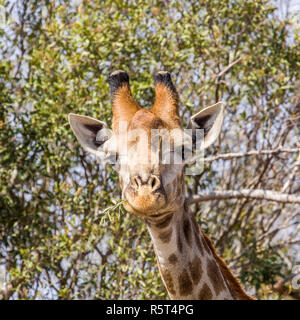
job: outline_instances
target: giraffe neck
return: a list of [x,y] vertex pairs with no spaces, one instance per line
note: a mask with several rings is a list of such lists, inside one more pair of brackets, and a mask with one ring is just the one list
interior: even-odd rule
[[[171,299],[198,299],[202,300],[217,299],[247,299],[247,295],[242,289],[225,264],[216,254],[210,241],[202,231],[195,218],[190,214],[186,205],[175,212],[153,215],[147,218],[146,221],[154,246],[160,272]],[[235,282],[232,289],[232,281]]]

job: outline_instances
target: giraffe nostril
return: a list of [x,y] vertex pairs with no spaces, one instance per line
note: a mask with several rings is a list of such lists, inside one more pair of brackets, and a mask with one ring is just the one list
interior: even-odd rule
[[135,176],[134,178],[133,176],[132,183],[133,187],[137,190],[139,189],[142,183],[141,182],[141,178],[139,176]]
[[152,179],[151,186],[153,188],[154,188],[156,183],[155,179]]
[[[161,183],[159,177],[152,175],[145,181],[143,181],[141,177],[137,175],[131,178],[131,186],[137,191],[141,191],[142,189],[145,191],[151,189],[151,192],[155,192],[160,187]],[[145,187],[146,189],[143,188]]]
[[149,180],[149,184],[151,187],[152,191],[153,191],[157,190],[160,186],[160,182],[159,178],[155,176],[151,176],[151,178]]

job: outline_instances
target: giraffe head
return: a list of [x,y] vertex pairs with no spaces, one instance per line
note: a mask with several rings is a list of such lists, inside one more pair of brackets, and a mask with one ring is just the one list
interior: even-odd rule
[[221,102],[203,110],[192,117],[190,121],[190,135],[184,132],[179,115],[179,98],[175,87],[168,72],[158,72],[154,77],[156,98],[153,107],[148,110],[140,107],[134,100],[130,90],[128,73],[122,71],[114,71],[108,79],[111,90],[113,119],[112,130],[108,129],[106,124],[90,117],[73,114],[69,114],[69,121],[75,135],[85,150],[94,154],[105,161],[109,159],[115,163],[115,168],[118,172],[123,199],[126,199],[125,208],[130,212],[144,218],[151,215],[175,210],[183,205],[184,197],[184,177],[185,155],[191,154],[189,149],[195,148],[196,140],[196,129],[203,129],[204,137],[200,147],[204,148],[213,143],[219,134],[223,118],[223,106]]

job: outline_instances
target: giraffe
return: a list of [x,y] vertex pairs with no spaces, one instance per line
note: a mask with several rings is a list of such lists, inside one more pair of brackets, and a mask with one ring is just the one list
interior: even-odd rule
[[[153,244],[161,277],[171,299],[228,300],[249,300],[254,299],[246,293],[225,263],[217,254],[211,241],[198,224],[194,216],[190,213],[185,196],[184,172],[185,161],[162,162],[162,139],[171,131],[182,133],[183,128],[179,114],[179,97],[169,72],[161,71],[154,76],[155,92],[155,102],[151,109],[142,108],[134,101],[129,84],[129,77],[126,72],[119,70],[112,73],[107,80],[110,86],[113,118],[110,134],[105,123],[90,117],[69,113],[69,123],[76,137],[85,150],[103,159],[115,158],[117,171],[122,192],[122,198],[126,200],[124,206],[127,211],[144,220],[149,231]],[[192,144],[196,143],[195,128],[203,129],[204,137],[202,148],[206,148],[215,141],[219,134],[223,120],[224,105],[220,102],[203,110],[191,117],[190,123]],[[168,156],[184,156],[182,144],[184,140],[168,136],[171,147],[168,151]],[[150,135],[154,133],[161,133],[156,135],[158,143],[153,147],[150,142]]]

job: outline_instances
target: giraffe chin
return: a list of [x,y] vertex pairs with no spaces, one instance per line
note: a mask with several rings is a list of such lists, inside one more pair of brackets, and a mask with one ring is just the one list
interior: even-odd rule
[[133,214],[139,217],[144,218],[151,214],[156,213],[161,210],[165,207],[167,203],[164,197],[161,195],[152,198],[150,202],[148,197],[132,197],[128,195],[126,195],[125,199],[128,200],[124,203],[124,207],[128,212]]

